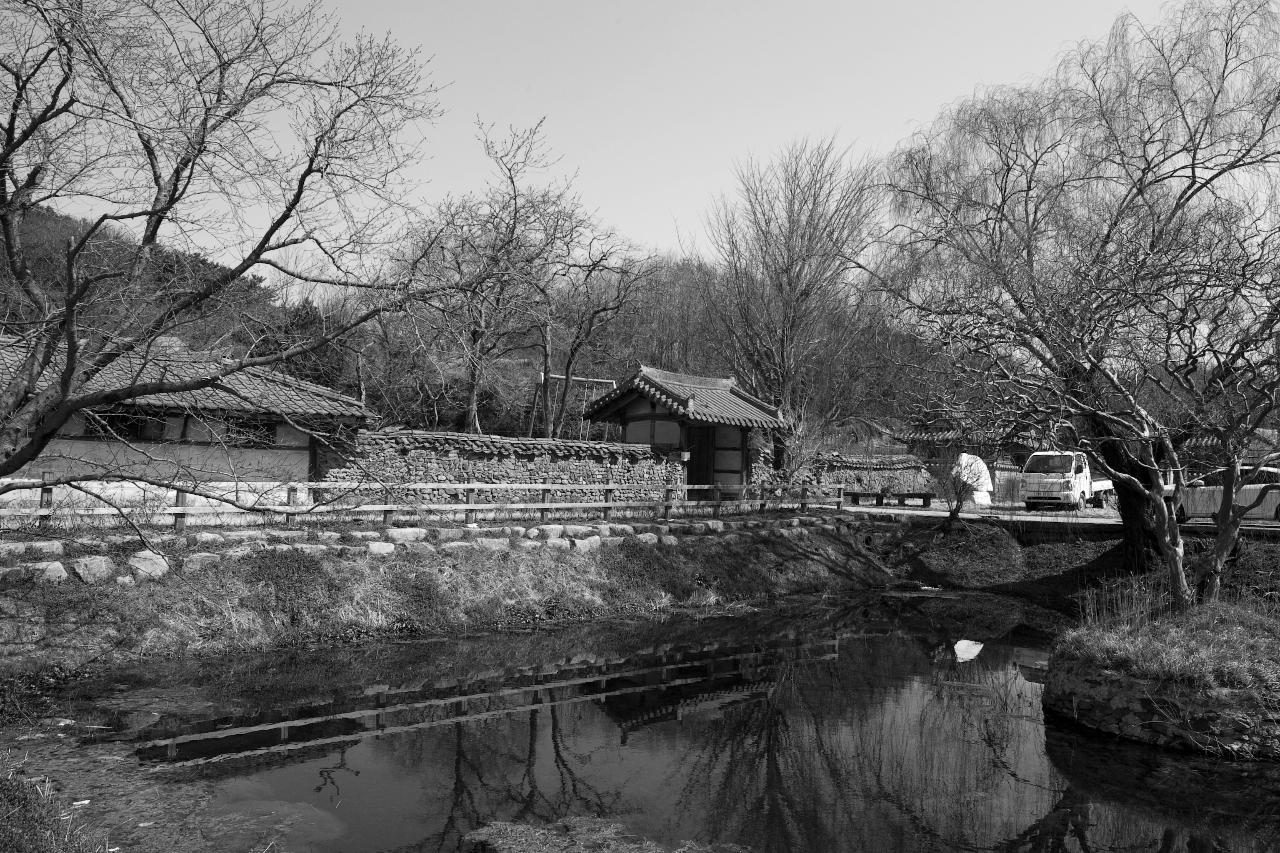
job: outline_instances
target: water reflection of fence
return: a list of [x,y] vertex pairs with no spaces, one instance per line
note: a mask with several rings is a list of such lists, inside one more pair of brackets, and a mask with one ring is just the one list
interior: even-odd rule
[[624,741],[628,733],[658,720],[679,718],[684,710],[697,707],[703,710],[764,698],[776,669],[785,663],[836,659],[842,640],[889,636],[884,633],[845,633],[818,638],[793,638],[728,646],[712,643],[619,660],[593,662],[505,677],[501,686],[490,686],[488,681],[460,681],[449,685],[368,686],[359,697],[335,702],[323,709],[314,705],[244,718],[208,720],[159,737],[153,726],[136,750],[142,760],[179,766],[267,756],[329,745],[346,745],[363,738],[506,716],[533,709],[587,702],[600,703],[619,726]]
[[[240,484],[216,484],[167,489],[152,488],[142,505],[132,505],[104,494],[103,505],[90,506],[94,498],[81,489],[75,501],[57,500],[57,487],[32,480],[22,488],[38,494],[36,503],[14,501],[0,508],[0,517],[35,522],[43,527],[55,522],[74,523],[129,514],[146,515],[152,522],[168,521],[181,532],[189,520],[228,523],[263,521],[290,523],[302,518],[378,519],[389,526],[396,518],[434,518],[475,522],[478,518],[519,517],[549,521],[551,517],[595,513],[610,521],[615,513],[660,517],[705,512],[715,519],[726,513],[826,507],[840,508],[870,497],[881,506],[887,497],[904,506],[909,499],[928,507],[934,494],[926,492],[892,494],[861,492],[842,483],[798,486],[601,483],[477,483],[412,483],[404,484],[319,482]],[[510,500],[500,493],[530,496],[532,500]],[[438,496],[445,500],[413,500],[417,495]],[[383,500],[363,503],[369,494]],[[487,495],[505,499],[483,500]],[[572,500],[577,495],[591,500]]]

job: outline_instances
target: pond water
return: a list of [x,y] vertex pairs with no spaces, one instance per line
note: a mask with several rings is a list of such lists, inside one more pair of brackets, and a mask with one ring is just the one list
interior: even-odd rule
[[[71,703],[78,718],[102,725],[77,748],[84,751],[120,745],[153,784],[199,786],[198,834],[212,849],[312,853],[457,850],[465,833],[494,820],[545,823],[576,815],[607,817],[654,841],[673,846],[688,840],[760,851],[1172,851],[1268,850],[1280,845],[1280,782],[1270,766],[1226,764],[1160,753],[1044,724],[1039,695],[1044,652],[986,615],[974,624],[918,602],[877,601],[837,610],[813,607],[787,613],[629,625],[251,658],[185,669],[148,668],[86,685]],[[146,849],[144,833],[116,833],[123,850]]]

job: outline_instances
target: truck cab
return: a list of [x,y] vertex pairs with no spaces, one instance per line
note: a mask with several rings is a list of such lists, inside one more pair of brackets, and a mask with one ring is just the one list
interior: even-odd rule
[[1019,491],[1021,499],[1028,511],[1049,505],[1083,510],[1087,505],[1101,506],[1104,494],[1112,489],[1112,481],[1093,477],[1087,456],[1083,453],[1070,451],[1039,451],[1031,454],[1019,476]]

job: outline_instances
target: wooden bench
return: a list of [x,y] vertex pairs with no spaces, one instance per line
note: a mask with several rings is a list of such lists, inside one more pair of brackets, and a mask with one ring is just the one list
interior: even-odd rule
[[860,505],[861,498],[874,498],[874,506],[884,506],[887,498],[891,497],[895,499],[898,506],[905,506],[908,499],[916,499],[921,501],[923,507],[928,508],[936,494],[931,492],[916,492],[896,493],[847,491],[842,494],[854,505]]

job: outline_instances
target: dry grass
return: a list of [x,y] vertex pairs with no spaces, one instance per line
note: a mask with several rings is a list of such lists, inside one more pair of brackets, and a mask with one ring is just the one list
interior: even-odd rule
[[13,760],[8,755],[0,755],[0,849],[8,853],[101,853],[112,848],[105,842],[93,840],[75,813],[75,806],[66,806],[54,795],[53,786],[47,778],[32,778],[22,775],[22,762]]
[[[39,585],[6,591],[36,609],[48,624],[66,629],[47,650],[46,659],[66,659],[78,666],[87,650],[115,647],[115,656],[168,656],[192,653],[220,653],[288,645],[339,643],[391,635],[471,633],[611,616],[647,615],[674,607],[705,608],[756,602],[816,585],[845,586],[846,582],[809,557],[763,551],[763,546],[707,543],[678,548],[656,548],[625,543],[617,547],[584,553],[545,550],[418,554],[400,551],[386,558],[314,556],[287,551],[259,551],[198,571],[174,570],[162,579],[133,586]],[[794,547],[779,540],[768,547],[779,549]]]
[[1094,666],[1152,680],[1180,682],[1201,689],[1224,688],[1270,690],[1280,689],[1280,619],[1274,607],[1259,599],[1246,597],[1197,606],[1184,613],[1170,613],[1166,584],[1140,577],[1093,592],[1084,599],[1085,624],[1061,635],[1055,647],[1056,654]]

